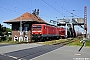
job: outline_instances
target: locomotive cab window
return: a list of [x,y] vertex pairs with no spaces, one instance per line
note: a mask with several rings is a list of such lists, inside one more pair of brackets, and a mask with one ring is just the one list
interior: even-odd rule
[[38,26],[32,26],[32,28],[41,28],[43,27],[36,25]]
[[39,30],[39,32],[42,28],[42,26],[40,25],[33,25],[32,28],[33,31],[35,31]]

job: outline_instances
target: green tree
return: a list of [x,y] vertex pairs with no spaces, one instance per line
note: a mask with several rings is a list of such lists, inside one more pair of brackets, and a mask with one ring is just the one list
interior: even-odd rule
[[2,41],[7,40],[6,36],[7,38],[9,34],[7,33],[12,31],[11,30],[11,29],[6,27],[2,27],[4,26],[0,24],[0,41],[4,40]]

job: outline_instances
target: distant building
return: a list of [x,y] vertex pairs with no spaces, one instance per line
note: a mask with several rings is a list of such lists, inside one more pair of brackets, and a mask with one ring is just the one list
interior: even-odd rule
[[[41,24],[41,23],[47,23],[43,20],[41,18],[34,14],[34,13],[31,14],[27,12],[16,18],[11,20],[6,21],[3,23],[12,24],[12,40],[16,41],[16,40],[19,40],[20,41],[22,40],[22,41],[31,42],[31,26],[32,26],[32,24],[39,23]],[[20,25],[22,26],[22,30],[20,30]],[[22,23],[20,24],[20,23]],[[20,37],[20,36],[22,36]],[[20,21],[21,21],[21,22]],[[21,32],[22,31],[22,32]],[[22,37],[22,38],[21,38]]]

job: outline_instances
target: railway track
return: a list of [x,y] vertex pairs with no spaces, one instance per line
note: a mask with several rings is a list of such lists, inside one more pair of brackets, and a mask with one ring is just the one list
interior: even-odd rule
[[66,41],[54,44],[52,45],[56,45],[63,46],[68,44],[74,42],[74,40],[69,40],[67,41]]

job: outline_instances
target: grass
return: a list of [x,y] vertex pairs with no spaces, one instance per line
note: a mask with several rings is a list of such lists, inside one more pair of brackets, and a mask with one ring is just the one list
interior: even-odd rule
[[[54,40],[42,42],[36,42],[39,44],[51,45],[54,44],[67,41],[66,39],[60,39],[58,40]],[[15,41],[11,40],[12,41],[6,40],[5,41],[1,41],[0,44],[20,44],[24,42]],[[32,41],[32,43],[33,43],[33,42]]]
[[[51,45],[63,42],[70,40],[72,39],[67,39],[69,40],[65,39],[60,39],[58,40],[54,40],[42,42],[37,42],[37,44],[38,44]],[[73,41],[75,41],[66,45],[68,46],[82,46],[82,43],[80,43],[81,38],[74,38]],[[1,41],[0,44],[21,44],[23,42],[14,41],[16,42],[7,40],[5,41]],[[90,40],[89,38],[86,42],[86,46],[90,47]]]
[[[58,40],[54,40],[42,42],[37,42],[38,44],[51,45],[63,42],[70,40],[72,39],[65,40],[67,39],[60,39]],[[82,42],[81,44],[80,41],[82,38],[74,38],[73,41],[75,41],[66,45],[69,46],[82,46]],[[89,38],[86,42],[86,45],[84,45],[90,47],[90,39]]]
[[51,45],[63,42],[68,41],[65,39],[61,39],[57,40],[54,40],[42,42],[36,42],[39,44],[50,45]]
[[89,46],[90,48],[90,40],[86,41],[86,46]]
[[71,46],[81,46],[82,44],[78,41],[80,40],[76,40],[73,42],[66,45]]
[[[80,41],[81,39],[76,38],[75,37],[74,42],[68,44],[68,46],[82,46],[82,42],[81,44]],[[90,39],[89,39],[87,40],[86,41],[86,45],[84,45],[90,47]]]
[[1,41],[0,44],[19,44],[23,42],[14,41],[11,41],[5,40],[7,41]]

